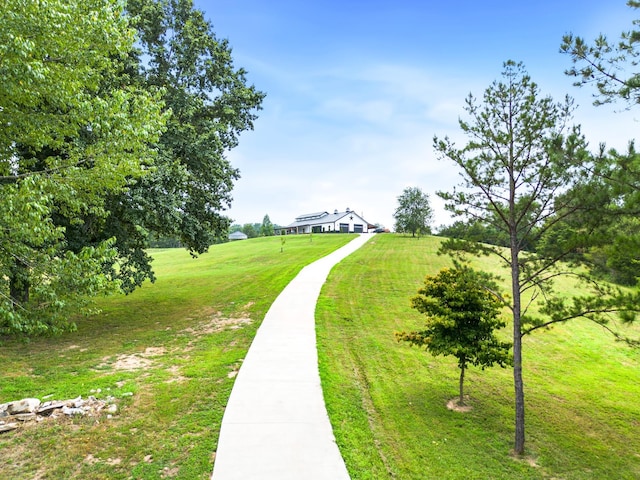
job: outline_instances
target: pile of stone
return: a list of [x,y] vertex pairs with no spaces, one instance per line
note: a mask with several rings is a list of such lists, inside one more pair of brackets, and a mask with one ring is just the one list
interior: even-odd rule
[[117,406],[114,402],[114,397],[108,397],[102,401],[91,395],[86,399],[79,398],[62,401],[50,401],[42,402],[36,398],[28,398],[7,403],[0,404],[0,433],[8,432],[16,429],[26,422],[40,422],[48,418],[54,419],[62,417],[81,416],[95,416],[103,412],[107,413],[107,419],[117,412]]

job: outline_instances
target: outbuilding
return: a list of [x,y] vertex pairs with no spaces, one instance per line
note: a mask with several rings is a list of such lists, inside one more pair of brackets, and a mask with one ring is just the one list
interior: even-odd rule
[[248,236],[242,232],[241,231],[237,231],[232,233],[228,235],[229,240],[244,240],[248,239]]
[[348,208],[344,211],[340,212],[336,209],[332,215],[326,211],[300,215],[296,218],[294,222],[284,228],[286,234],[332,233],[367,233],[375,227],[370,224],[360,215]]

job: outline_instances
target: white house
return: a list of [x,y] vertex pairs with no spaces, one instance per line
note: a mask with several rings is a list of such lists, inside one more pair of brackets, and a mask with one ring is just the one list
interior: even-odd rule
[[297,217],[294,222],[283,228],[286,234],[329,233],[333,232],[346,233],[366,233],[375,227],[372,225],[355,212],[348,208],[343,212],[339,212],[336,209],[332,215],[327,211],[308,214],[304,214]]

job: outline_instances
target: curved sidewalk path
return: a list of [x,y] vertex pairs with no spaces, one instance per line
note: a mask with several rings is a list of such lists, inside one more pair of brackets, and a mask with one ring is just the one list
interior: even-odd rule
[[321,288],[333,266],[360,247],[375,235],[363,233],[341,248],[307,266],[289,283],[272,304],[257,332],[238,374],[223,417],[212,477],[212,480],[349,480],[349,475],[335,441],[324,402],[319,375],[315,328],[315,307]]

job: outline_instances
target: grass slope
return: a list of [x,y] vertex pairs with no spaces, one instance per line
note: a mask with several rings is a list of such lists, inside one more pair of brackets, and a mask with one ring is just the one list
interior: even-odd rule
[[147,285],[130,295],[101,300],[102,315],[78,321],[78,331],[61,337],[35,339],[27,344],[5,339],[0,343],[0,403],[28,397],[64,399],[93,395],[102,398],[110,395],[118,399],[119,411],[112,419],[102,416],[42,422],[0,436],[0,475],[1,479],[140,479],[172,478],[193,479],[210,477],[223,412],[233,384],[233,379],[264,315],[278,294],[303,266],[329,253],[354,238],[345,234],[286,237],[283,254],[280,237],[270,237],[213,246],[209,252],[194,260],[183,250],[152,250],[158,282]]
[[[420,314],[410,308],[409,300],[421,285],[425,275],[434,274],[449,261],[435,255],[440,240],[430,237],[419,239],[395,235],[378,235],[334,269],[323,289],[316,313],[321,377],[334,432],[353,479],[551,479],[640,479],[640,413],[639,352],[617,343],[601,329],[586,321],[575,321],[524,338],[524,370],[529,458],[520,462],[509,455],[513,439],[513,398],[512,373],[510,369],[469,370],[465,383],[473,408],[469,414],[447,410],[446,401],[456,396],[459,371],[453,357],[433,357],[419,349],[395,342],[394,331],[418,329],[424,324]],[[497,273],[494,261],[484,257],[477,266]],[[560,287],[569,292],[576,286],[567,284]]]

